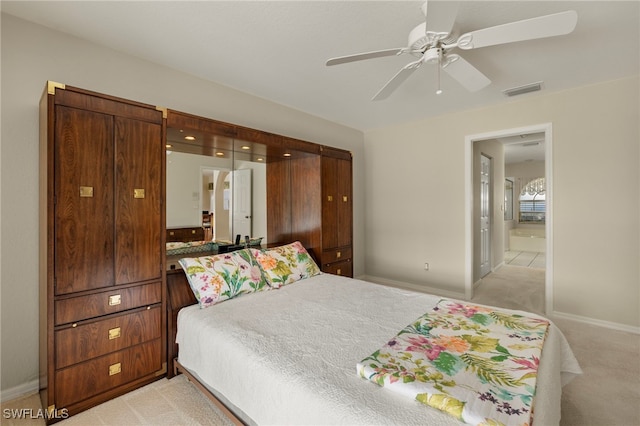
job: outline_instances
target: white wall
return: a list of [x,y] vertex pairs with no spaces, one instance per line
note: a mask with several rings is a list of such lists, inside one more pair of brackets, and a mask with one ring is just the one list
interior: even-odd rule
[[354,266],[356,276],[364,274],[364,207],[362,195],[364,191],[363,136],[361,132],[304,113],[166,68],[6,15],[2,13],[1,32],[1,103],[1,209],[1,291],[1,387],[3,399],[36,389],[38,374],[38,208],[38,103],[47,80],[199,115],[322,144],[348,149],[353,152],[354,187]]
[[[553,199],[553,297],[554,314],[572,316],[617,327],[640,330],[640,223],[639,76],[627,78],[552,94],[527,95],[500,105],[421,120],[365,133],[366,222],[367,242],[365,257],[367,275],[409,284],[414,287],[464,295],[465,277],[465,136],[548,123],[552,123]],[[584,209],[585,200],[598,200]],[[424,261],[430,262],[430,271],[424,271]]]

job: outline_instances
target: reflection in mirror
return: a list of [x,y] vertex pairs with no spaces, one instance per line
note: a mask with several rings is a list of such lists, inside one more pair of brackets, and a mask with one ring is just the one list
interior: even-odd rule
[[232,159],[215,157],[171,151],[167,151],[166,212],[167,228],[182,228],[201,227],[206,219],[206,215],[213,213],[213,220],[208,225],[212,227],[211,231],[219,233],[228,239],[230,235],[229,214],[229,206],[222,203],[224,184],[233,168]]
[[[267,239],[266,186],[266,158],[263,145],[228,138],[198,134],[167,128],[166,215],[167,228],[183,228],[204,227],[205,240],[234,241],[236,234],[240,234],[243,241],[245,236],[261,238],[264,245]],[[194,136],[186,140],[185,136]]]

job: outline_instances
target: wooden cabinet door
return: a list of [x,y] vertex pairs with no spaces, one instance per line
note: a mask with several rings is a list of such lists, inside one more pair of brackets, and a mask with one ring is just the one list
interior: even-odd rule
[[351,161],[338,159],[336,166],[337,186],[338,202],[336,203],[337,225],[336,231],[337,247],[350,246],[352,243],[352,224],[353,220],[352,211],[352,165]]
[[162,273],[161,234],[164,230],[161,211],[163,207],[161,198],[163,149],[161,125],[116,116],[115,123],[115,149],[116,167],[115,200],[116,222],[115,226],[116,240],[116,284],[122,284],[160,278]]
[[338,247],[338,207],[339,200],[338,183],[338,159],[330,157],[322,156],[322,177],[322,242],[323,250]]
[[323,196],[322,211],[323,245],[323,250],[352,245],[352,224],[351,161],[325,156],[322,159],[322,192]]
[[54,267],[55,294],[63,294],[113,285],[114,279],[114,239],[113,230],[114,220],[112,187],[114,178],[113,155],[113,117],[109,115],[66,107],[58,106],[56,110],[54,143],[55,217],[55,247],[56,259]]

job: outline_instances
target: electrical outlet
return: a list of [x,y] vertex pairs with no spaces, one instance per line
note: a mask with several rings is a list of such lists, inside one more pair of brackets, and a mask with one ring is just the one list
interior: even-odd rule
[[429,263],[427,263],[425,262],[424,266],[424,270],[427,271],[429,270]]

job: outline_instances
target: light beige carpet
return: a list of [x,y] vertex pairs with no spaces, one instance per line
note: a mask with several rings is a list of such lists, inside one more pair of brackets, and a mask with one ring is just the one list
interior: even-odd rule
[[[640,426],[640,336],[567,320],[554,321],[564,333],[572,347],[584,373],[575,379],[563,389],[561,426]],[[57,424],[61,426],[84,425],[226,425],[232,424],[183,376],[178,376],[170,380],[163,379],[75,416]],[[485,278],[475,292],[474,302],[541,313],[544,306],[544,270],[506,265]],[[40,403],[37,394],[1,405],[4,413],[4,408],[39,409]],[[24,426],[45,425],[42,419],[9,419],[2,417],[1,424],[9,426],[19,425]]]
[[[564,319],[554,319],[555,324],[564,332],[583,371],[583,375],[576,378],[563,389],[561,426],[640,426],[640,335],[618,331]],[[544,290],[545,270],[516,266],[506,265],[485,277],[482,282],[474,291],[473,302],[544,314]]]

